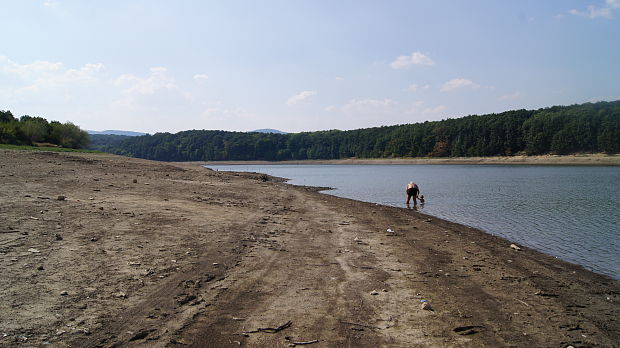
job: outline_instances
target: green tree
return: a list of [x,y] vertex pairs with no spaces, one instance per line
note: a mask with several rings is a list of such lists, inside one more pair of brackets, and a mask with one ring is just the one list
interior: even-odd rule
[[78,149],[85,148],[88,146],[90,140],[88,133],[82,130],[77,126],[70,122],[67,122],[63,124],[54,121],[50,124],[51,130],[50,138],[54,140],[57,144],[63,147]]

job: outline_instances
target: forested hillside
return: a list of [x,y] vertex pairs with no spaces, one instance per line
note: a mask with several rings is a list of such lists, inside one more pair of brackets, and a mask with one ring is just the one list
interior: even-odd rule
[[86,131],[81,130],[79,127],[69,122],[63,124],[56,121],[48,122],[45,118],[37,117],[33,117],[26,115],[16,119],[10,111],[4,111],[0,110],[0,144],[29,145],[33,145],[39,143],[43,143],[48,146],[53,145],[67,148],[80,149],[86,147],[89,143],[89,137]]
[[275,134],[195,130],[176,133],[160,133],[145,136],[110,139],[94,149],[142,158],[169,161],[258,160],[285,160],[362,158],[487,156],[525,154],[530,155],[584,153],[620,153],[620,101],[565,106],[557,106],[536,110],[519,110],[487,115],[474,115],[456,119],[345,131],[336,130],[285,134]]

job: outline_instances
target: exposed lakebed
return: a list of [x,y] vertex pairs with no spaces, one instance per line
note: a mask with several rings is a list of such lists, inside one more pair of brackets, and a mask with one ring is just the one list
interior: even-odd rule
[[507,239],[545,252],[570,262],[574,262],[594,271],[620,280],[620,168],[599,166],[443,165],[234,165],[220,166],[208,165],[215,170],[259,172],[290,179],[289,184],[300,185],[334,187],[327,194],[386,205],[405,207],[404,187],[410,181],[416,181],[426,198],[426,203],[410,207],[424,213],[478,228]]

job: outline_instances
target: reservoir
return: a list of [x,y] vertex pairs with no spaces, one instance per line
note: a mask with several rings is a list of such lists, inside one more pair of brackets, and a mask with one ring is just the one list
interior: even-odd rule
[[290,179],[289,184],[328,187],[335,188],[324,193],[384,205],[406,208],[405,185],[413,180],[418,185],[427,202],[410,207],[426,214],[480,229],[522,245],[527,246],[620,280],[620,168],[601,166],[533,166],[511,165],[283,165],[247,165],[207,166],[215,170],[259,172]]

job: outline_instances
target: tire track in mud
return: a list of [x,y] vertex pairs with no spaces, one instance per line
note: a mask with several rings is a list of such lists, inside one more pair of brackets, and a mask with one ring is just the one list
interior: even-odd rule
[[[310,200],[293,191],[293,195],[280,200],[285,205],[304,203],[291,208],[298,214],[280,216],[272,214],[272,221],[286,232],[273,237],[285,251],[270,250],[264,246],[258,246],[243,259],[222,284],[226,289],[209,308],[184,330],[180,343],[198,347],[212,347],[236,344],[247,346],[274,346],[283,345],[290,341],[306,341],[318,339],[325,346],[345,346],[356,347],[381,345],[373,331],[349,323],[364,323],[373,315],[359,293],[360,285],[367,281],[366,276],[352,264],[362,256],[356,245],[350,245],[354,237],[354,230],[349,226],[337,224],[344,219],[317,200]],[[276,327],[291,320],[291,327],[274,334],[262,332],[243,334],[261,327]]]

